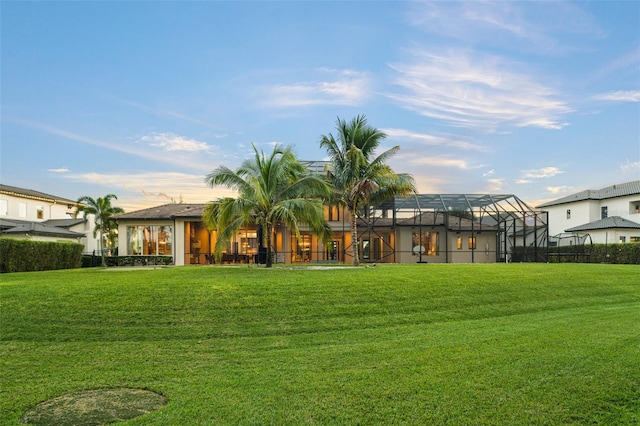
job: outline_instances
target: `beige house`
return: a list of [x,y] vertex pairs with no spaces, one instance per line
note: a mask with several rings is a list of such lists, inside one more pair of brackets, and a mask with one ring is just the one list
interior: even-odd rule
[[[421,194],[406,199],[398,198],[382,205],[367,209],[358,221],[360,261],[374,263],[489,263],[516,260],[511,257],[514,245],[521,245],[526,253],[532,254],[525,261],[546,261],[542,256],[546,247],[546,217],[540,212],[534,212],[514,195],[442,194]],[[202,221],[203,204],[167,204],[115,216],[118,223],[120,256],[171,256],[175,265],[204,264],[215,264],[214,248],[217,235],[216,230],[208,230]],[[274,263],[351,263],[351,242],[350,215],[346,209],[334,206],[325,206],[325,217],[333,231],[333,238],[323,244],[315,234],[302,229],[300,240],[281,224],[275,225],[272,252]],[[264,263],[264,250],[259,230],[253,226],[239,231],[227,245],[222,255],[221,263]]]

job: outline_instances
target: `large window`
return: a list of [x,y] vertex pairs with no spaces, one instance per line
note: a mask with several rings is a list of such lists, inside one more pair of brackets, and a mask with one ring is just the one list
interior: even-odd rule
[[172,255],[172,226],[127,226],[127,239],[128,255]]
[[6,200],[2,199],[1,201],[0,199],[0,216],[7,216],[8,214],[8,200]]
[[439,253],[439,233],[431,231],[423,231],[420,237],[418,232],[414,232],[412,236],[413,250],[413,255],[418,255],[437,256]]

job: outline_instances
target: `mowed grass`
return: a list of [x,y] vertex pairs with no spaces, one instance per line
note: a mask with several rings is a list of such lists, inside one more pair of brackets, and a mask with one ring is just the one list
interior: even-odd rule
[[149,389],[165,395],[168,404],[160,410],[124,423],[132,425],[201,425],[224,424],[286,425],[319,424],[575,425],[640,425],[640,267],[627,265],[511,264],[477,265],[420,265],[381,265],[369,268],[317,270],[244,267],[184,267],[129,271],[97,269],[1,275],[0,424],[19,425],[22,414],[43,400],[87,389],[131,387]]

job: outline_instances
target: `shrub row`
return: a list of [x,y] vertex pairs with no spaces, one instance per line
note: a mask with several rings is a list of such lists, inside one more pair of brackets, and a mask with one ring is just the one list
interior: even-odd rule
[[603,263],[626,264],[640,264],[640,243],[621,243],[619,244],[588,244],[583,247],[577,246],[548,247],[548,261],[552,263],[574,263],[578,262],[585,263]]
[[139,266],[162,265],[169,265],[173,263],[173,259],[172,256],[114,256],[105,258],[107,266]]
[[39,271],[78,268],[81,266],[82,259],[83,245],[78,243],[68,242],[56,242],[23,240],[7,238],[0,238],[0,273]]

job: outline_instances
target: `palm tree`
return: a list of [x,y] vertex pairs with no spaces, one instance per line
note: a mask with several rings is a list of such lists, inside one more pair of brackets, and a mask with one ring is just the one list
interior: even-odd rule
[[327,181],[321,176],[309,173],[305,166],[296,159],[291,147],[275,146],[273,152],[267,157],[252,144],[255,155],[252,159],[245,160],[238,169],[234,171],[222,165],[206,176],[205,182],[211,187],[222,186],[237,190],[238,197],[219,198],[207,204],[203,213],[203,220],[210,229],[218,229],[218,234],[215,246],[216,257],[220,259],[223,249],[237,231],[243,226],[256,225],[262,230],[262,243],[266,250],[266,268],[272,267],[271,242],[274,225],[279,221],[293,231],[297,238],[301,239],[299,224],[305,224],[323,240],[328,240],[331,234],[330,229],[324,218],[324,206],[323,201],[330,193],[330,187]]
[[405,196],[415,192],[414,178],[408,174],[396,174],[386,163],[400,148],[396,146],[376,156],[376,151],[382,140],[387,137],[384,133],[368,125],[365,116],[360,115],[348,122],[337,118],[337,133],[335,137],[331,134],[321,137],[320,146],[326,149],[330,162],[328,166],[329,177],[336,191],[337,201],[340,205],[346,206],[351,216],[352,252],[352,266],[359,266],[357,223],[357,217],[360,210],[367,205],[374,205],[393,198],[398,195]]
[[105,250],[105,237],[112,246],[114,242],[116,225],[112,218],[113,215],[124,212],[123,208],[112,206],[111,199],[117,199],[117,196],[113,194],[108,194],[104,197],[98,197],[96,200],[89,196],[82,196],[76,201],[79,203],[78,212],[82,212],[85,220],[89,214],[94,216],[94,228],[93,233],[94,239],[99,233],[100,248],[102,263],[103,267],[105,264],[104,254]]

